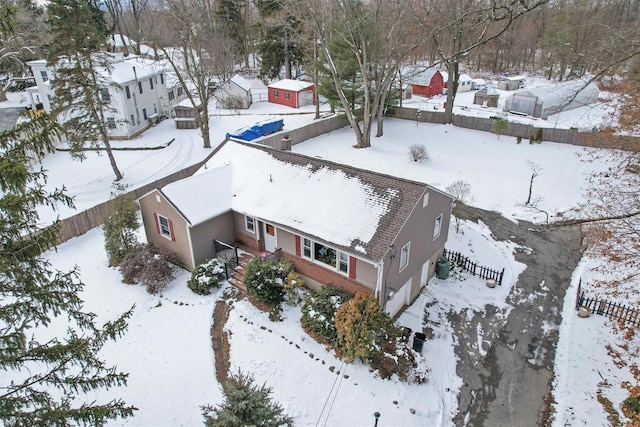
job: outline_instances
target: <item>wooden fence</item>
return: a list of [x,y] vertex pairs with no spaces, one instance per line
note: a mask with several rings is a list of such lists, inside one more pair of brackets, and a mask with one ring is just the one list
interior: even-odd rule
[[458,266],[474,275],[483,279],[494,279],[498,285],[502,285],[502,282],[504,274],[504,268],[500,271],[479,265],[460,253],[444,249],[443,255],[449,260],[451,264]]
[[[501,134],[514,137],[521,136],[523,143],[527,143],[531,135],[535,135],[541,128],[543,132],[543,140],[553,142],[596,148],[618,149],[635,152],[640,151],[640,138],[634,136],[614,135],[604,132],[595,133],[591,132],[580,132],[576,129],[563,129],[544,127],[539,128],[529,124],[509,122],[508,128]],[[444,111],[421,111],[418,117],[416,109],[401,107],[397,107],[391,117],[428,123],[442,124],[444,120]],[[484,117],[474,117],[454,114],[451,121],[454,126],[487,132],[492,132],[494,119]]]
[[632,325],[636,327],[640,327],[640,310],[632,308],[622,304],[609,301],[602,298],[592,297],[587,297],[581,287],[581,281],[580,281],[577,288],[576,309],[577,310],[581,307],[585,307],[590,309],[592,313],[608,317],[614,319],[619,320]]

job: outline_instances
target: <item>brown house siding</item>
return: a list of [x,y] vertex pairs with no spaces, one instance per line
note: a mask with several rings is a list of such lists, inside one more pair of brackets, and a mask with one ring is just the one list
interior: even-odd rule
[[195,262],[196,265],[215,256],[214,239],[215,239],[230,245],[234,245],[233,219],[233,215],[230,211],[196,226],[191,228],[191,237]]
[[245,215],[233,211],[233,217],[234,235],[235,241],[252,249],[258,251],[263,249],[260,244],[259,235],[259,222],[254,218],[254,234],[246,230],[245,221]]
[[[428,260],[433,260],[435,254],[440,254],[447,239],[451,207],[449,197],[436,191],[428,189],[429,196],[428,205],[423,207],[423,196],[417,201],[416,206],[394,242],[395,255],[390,264],[385,266],[385,270],[388,268],[385,278],[385,284],[392,284],[396,290],[417,273],[419,277],[424,263]],[[399,273],[400,252],[403,246],[411,240],[408,265]],[[439,237],[434,240],[433,233],[436,217],[441,214],[443,218]],[[432,276],[435,267],[430,265],[428,279]]]
[[[183,218],[159,191],[155,190],[139,200],[143,219],[147,241],[151,244],[176,253],[184,266],[190,270],[194,268],[192,260],[188,237],[187,224]],[[154,214],[158,214],[164,216],[172,222],[172,227],[175,240],[171,240],[159,234],[156,228],[156,224]],[[156,200],[158,196],[160,201]]]

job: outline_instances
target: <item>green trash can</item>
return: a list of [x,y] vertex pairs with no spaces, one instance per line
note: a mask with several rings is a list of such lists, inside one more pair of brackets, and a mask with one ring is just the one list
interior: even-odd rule
[[450,269],[450,264],[449,260],[445,257],[442,257],[438,259],[436,266],[436,277],[439,279],[443,279],[443,280],[448,278]]

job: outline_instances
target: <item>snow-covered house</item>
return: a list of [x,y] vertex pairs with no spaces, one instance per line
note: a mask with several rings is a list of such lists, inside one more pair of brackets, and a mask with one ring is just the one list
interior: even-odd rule
[[412,91],[413,95],[417,95],[429,97],[443,94],[445,80],[441,72],[433,69],[427,69],[411,78],[408,82],[412,87]]
[[146,44],[137,42],[131,39],[127,36],[123,34],[113,34],[107,38],[107,42],[115,53],[122,53],[126,55],[136,54],[136,51],[135,47],[139,45],[140,54],[138,56],[145,59],[162,59],[164,56],[162,51],[154,49]]
[[478,78],[474,79],[472,79],[471,84],[471,89],[474,90],[478,90],[482,89],[487,86],[487,82],[484,79]]
[[359,291],[377,297],[383,307],[392,314],[413,301],[435,271],[436,260],[442,255],[450,219],[452,197],[426,184],[385,175],[287,151],[282,151],[259,145],[228,140],[224,143],[203,169],[193,176],[153,190],[138,199],[147,238],[150,243],[175,252],[189,269],[215,256],[214,240],[233,246],[240,244],[257,252],[280,252],[282,257],[289,259],[309,287],[317,289],[325,284],[331,283],[351,292]]
[[517,76],[506,76],[501,79],[498,83],[498,89],[503,90],[515,90],[520,89],[525,87],[526,81],[526,77],[519,75]]
[[472,78],[467,74],[463,73],[459,75],[458,86],[458,92],[463,92],[470,91],[472,88]]
[[474,104],[482,105],[484,107],[497,107],[499,99],[499,93],[494,86],[490,85],[486,85],[474,94]]
[[314,102],[315,85],[311,82],[288,79],[284,79],[267,86],[268,92],[268,102],[279,104],[295,108],[313,104]]
[[[107,118],[109,137],[115,139],[130,139],[141,133],[163,116],[170,114],[170,101],[167,89],[165,63],[117,53],[115,54],[102,52],[97,55],[105,55],[109,61],[109,67],[98,70],[108,82],[107,86],[101,89],[101,95],[104,99],[109,101],[113,110]],[[50,112],[53,93],[50,82],[55,78],[55,69],[49,66],[44,59],[26,62],[31,68],[36,81],[37,89],[28,91],[32,105],[42,104],[45,111]]]
[[221,108],[230,109],[248,109],[252,102],[251,82],[237,74],[230,79],[224,82],[216,88],[213,94],[214,97]]
[[529,115],[534,117],[545,118],[550,115],[595,103],[599,94],[599,89],[594,83],[590,83],[585,80],[573,80],[547,86],[518,91],[514,93],[505,99],[504,107],[504,111],[511,111]]

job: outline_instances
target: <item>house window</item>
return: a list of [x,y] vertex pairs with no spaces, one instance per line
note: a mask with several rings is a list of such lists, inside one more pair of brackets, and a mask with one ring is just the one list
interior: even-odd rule
[[439,237],[441,230],[443,215],[441,214],[436,218],[434,226],[434,233],[433,240],[434,240]]
[[129,86],[125,86],[125,88],[126,98],[129,99],[131,98],[131,94]]
[[317,242],[314,242],[314,260],[318,261],[331,266],[334,267],[336,266],[336,250],[332,248],[328,247]]
[[135,118],[133,114],[131,114],[130,117],[131,125],[134,126],[136,125],[135,120]]
[[303,241],[303,256],[307,258],[311,258],[312,248],[312,243],[310,239],[304,238]]
[[49,80],[47,71],[40,71],[43,82],[47,82]]
[[147,121],[148,117],[147,113],[146,108],[143,108],[142,113],[143,111],[143,117],[145,121],[146,119]]
[[424,195],[423,202],[423,207],[427,207],[429,202],[429,193],[427,193]]
[[101,88],[100,91],[100,97],[103,102],[109,102],[110,100],[110,96],[109,92],[107,88]]
[[150,85],[150,89],[152,90],[154,89],[153,78],[150,78],[149,81]]
[[177,88],[177,96],[182,96],[183,94],[183,89],[181,86]]
[[278,90],[274,90],[274,97],[279,97],[279,92]]
[[289,100],[290,98],[290,94],[289,92],[285,92],[285,99]]
[[164,84],[164,78],[162,72],[160,75],[160,80],[161,84],[165,85]]
[[158,232],[164,237],[173,240],[172,225],[170,220],[162,215],[156,214],[157,224],[158,228]]
[[410,248],[410,241],[407,243],[401,248],[400,255],[399,270],[400,272],[407,266],[409,262]]
[[349,261],[349,256],[343,252],[339,252],[338,263],[338,270],[343,273],[347,274],[348,273]]
[[175,96],[173,90],[172,90],[168,92],[168,97],[169,101],[171,101],[175,99]]
[[157,105],[155,102],[153,105],[154,114],[157,114],[158,110],[157,112]]
[[116,125],[115,118],[111,117],[107,117],[107,125],[109,129],[115,129],[116,127]]
[[251,233],[255,233],[255,223],[254,218],[246,216],[245,217],[245,224],[246,230],[250,232]]
[[142,82],[138,82],[139,93],[141,94],[143,93]]

